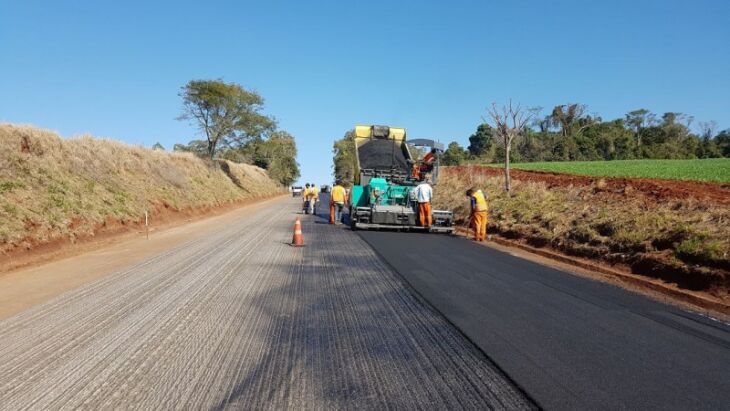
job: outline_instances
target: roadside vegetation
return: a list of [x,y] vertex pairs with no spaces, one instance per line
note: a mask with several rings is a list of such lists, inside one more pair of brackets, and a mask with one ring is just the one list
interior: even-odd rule
[[347,185],[351,184],[354,180],[354,175],[356,160],[355,137],[355,130],[348,130],[341,139],[336,140],[333,144],[333,172],[335,180],[341,181]]
[[193,140],[186,144],[175,144],[174,151],[190,152],[202,158],[220,158],[239,163],[251,164],[266,169],[271,177],[286,187],[290,185],[300,176],[299,166],[296,160],[297,151],[294,136],[283,130],[278,130],[275,118],[263,113],[265,99],[255,91],[247,90],[239,84],[225,82],[221,80],[192,80],[181,88],[180,95],[183,101],[182,112],[178,119],[182,121],[187,121],[197,129],[204,140]]
[[652,189],[645,192],[622,181],[615,184],[610,179],[552,179],[547,176],[533,181],[518,173],[513,178],[511,196],[504,189],[504,178],[498,168],[478,166],[442,167],[439,184],[435,187],[435,208],[454,209],[458,220],[464,222],[468,216],[468,202],[464,195],[465,189],[473,187],[483,189],[490,197],[490,233],[526,242],[537,247],[549,247],[564,253],[626,267],[633,272],[662,279],[688,289],[706,291],[727,301],[730,296],[730,205],[721,197],[716,201],[700,198],[703,186],[697,187],[698,197],[661,194],[660,190]]
[[[529,109],[532,121],[525,127],[521,136],[513,142],[510,155],[512,163],[569,161],[622,160],[639,159],[685,159],[730,157],[730,130],[718,131],[715,121],[695,122],[691,115],[669,111],[659,116],[646,109],[633,110],[622,118],[605,120],[598,114],[590,112],[585,104],[565,104],[556,106],[544,116],[541,108]],[[478,125],[476,131],[468,138],[469,144],[465,149],[457,142],[450,142],[442,162],[447,165],[501,163],[505,157],[505,146],[500,144],[495,125],[484,122]]]
[[284,187],[271,179],[265,170],[252,165],[237,163],[223,159],[204,159],[190,153],[172,152],[127,145],[119,142],[87,136],[65,140],[53,132],[32,127],[0,124],[0,257],[13,250],[26,249],[56,240],[93,236],[97,231],[112,226],[144,222],[144,214],[147,209],[153,221],[169,212],[186,211],[215,207],[243,200],[269,196],[284,191]]
[[[631,111],[622,118],[605,121],[597,114],[588,114],[586,105],[570,104],[556,106],[543,117],[540,108],[525,109],[511,102],[500,111],[493,104],[485,120],[469,138],[469,145],[465,150],[456,142],[451,142],[442,157],[442,164],[454,166],[443,169],[436,190],[435,207],[454,210],[461,222],[469,218],[464,191],[469,188],[483,189],[490,197],[490,233],[571,255],[588,258],[676,284],[682,288],[706,292],[730,302],[730,191],[727,184],[730,178],[730,130],[718,132],[716,122],[703,122],[693,129],[693,116],[669,112],[659,117],[645,109]],[[523,123],[515,121],[526,117],[533,121]]]
[[730,158],[716,158],[714,159],[663,160],[652,160],[648,159],[640,160],[593,161],[555,162],[540,162],[511,164],[512,168],[522,170],[550,172],[602,177],[631,177],[661,179],[686,180],[726,183],[730,181]]

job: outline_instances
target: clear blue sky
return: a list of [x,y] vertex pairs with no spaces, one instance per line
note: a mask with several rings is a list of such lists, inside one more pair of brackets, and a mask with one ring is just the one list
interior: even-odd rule
[[86,133],[149,146],[158,141],[168,148],[196,137],[193,127],[175,120],[181,107],[178,91],[189,79],[222,78],[259,91],[266,99],[266,112],[297,138],[303,180],[323,184],[331,179],[331,143],[357,122],[406,126],[411,138],[425,137],[465,144],[491,102],[511,98],[528,106],[552,107],[557,104],[579,101],[606,118],[622,117],[625,112],[642,107],[658,113],[677,111],[694,115],[697,121],[716,120],[721,130],[730,126],[730,1],[547,1],[399,2],[213,1],[137,2],[0,0],[0,121],[30,124],[59,131],[65,137]]

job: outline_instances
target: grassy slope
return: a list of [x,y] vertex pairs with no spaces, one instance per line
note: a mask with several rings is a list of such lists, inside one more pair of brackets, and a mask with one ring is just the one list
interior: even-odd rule
[[665,179],[688,180],[716,182],[730,182],[730,158],[716,159],[670,160],[634,160],[558,162],[517,163],[512,165],[515,169],[552,172],[605,177],[635,177]]
[[0,124],[0,252],[14,247],[46,242],[59,238],[93,234],[94,229],[110,221],[140,221],[146,209],[150,209],[153,219],[156,210],[167,208],[178,210],[217,206],[247,198],[270,195],[283,190],[269,178],[265,171],[253,166],[230,163],[208,163],[187,153],[171,153],[126,145],[115,141],[88,137],[64,139],[52,132],[31,127]]
[[702,203],[692,199],[679,199],[657,203],[636,193],[626,194],[601,191],[599,187],[548,187],[544,182],[514,181],[512,197],[504,194],[502,178],[481,173],[476,165],[471,172],[455,172],[443,167],[439,182],[435,189],[435,207],[455,210],[457,218],[465,218],[468,213],[468,204],[463,192],[470,187],[482,188],[490,195],[490,232],[524,239],[537,246],[547,245],[567,253],[631,265],[638,272],[659,277],[672,282],[681,282],[688,288],[710,290],[726,299],[730,287],[730,210],[720,205]]

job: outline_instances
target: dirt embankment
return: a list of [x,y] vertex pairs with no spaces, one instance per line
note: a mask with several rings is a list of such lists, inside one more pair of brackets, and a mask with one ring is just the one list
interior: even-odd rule
[[[657,201],[691,198],[708,201],[719,204],[730,204],[730,184],[720,184],[695,181],[665,180],[643,178],[603,177],[594,177],[535,171],[510,170],[512,178],[522,181],[544,182],[550,187],[587,186],[598,187],[603,190],[626,195],[639,195],[653,198]],[[478,172],[501,177],[504,169],[491,167],[481,167]],[[471,168],[469,166],[452,168],[457,171]]]
[[69,245],[98,240],[126,232],[144,230],[145,210],[153,227],[192,218],[283,193],[285,189],[270,179],[266,171],[254,166],[223,161],[204,161],[188,153],[165,152],[87,136],[65,140],[52,132],[28,126],[0,124],[0,270],[10,269],[41,256],[55,253]]
[[730,303],[730,189],[718,184],[696,182],[622,178],[602,178],[513,170],[513,194],[509,197],[503,192],[502,169],[480,166],[444,167],[436,192],[436,205],[455,209],[458,217],[464,219],[468,213],[464,191],[471,186],[483,189],[490,195],[490,232],[537,247],[546,247],[569,255],[593,259],[620,269],[662,280],[684,289],[709,293],[714,297]]

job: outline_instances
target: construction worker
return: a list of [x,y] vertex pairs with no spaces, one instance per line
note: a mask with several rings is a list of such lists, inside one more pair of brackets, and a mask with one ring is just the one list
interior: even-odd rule
[[412,174],[418,173],[418,176],[422,181],[425,177],[426,173],[429,173],[433,171],[434,166],[436,159],[437,150],[433,147],[430,152],[425,155],[419,163],[417,170],[414,168]]
[[420,178],[420,165],[417,163],[419,162],[413,162],[412,166],[411,167],[411,178],[415,180]]
[[470,207],[471,211],[470,220],[474,230],[474,241],[485,241],[486,237],[488,218],[488,206],[487,201],[488,197],[480,190],[475,190],[472,188],[466,191],[466,195],[470,200]]
[[423,179],[418,186],[415,187],[417,201],[418,203],[419,219],[420,224],[428,230],[432,224],[432,217],[431,202],[433,194],[431,186],[426,179]]
[[436,157],[436,152],[437,152],[436,148],[432,148],[430,152],[425,155],[422,160],[422,164],[427,167],[430,167],[432,170]]
[[342,221],[342,211],[346,202],[347,198],[347,193],[345,189],[341,184],[341,181],[337,180],[335,186],[331,188],[330,197],[330,224],[340,224]]
[[302,210],[305,214],[309,212],[309,205],[310,187],[309,183],[306,183],[305,186],[304,190],[302,192],[302,200],[303,198]]
[[315,214],[316,212],[316,207],[318,200],[319,202],[319,196],[318,198],[319,191],[316,185],[312,183],[310,183],[310,188],[309,193],[310,197],[309,208],[309,213],[311,214]]

